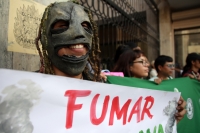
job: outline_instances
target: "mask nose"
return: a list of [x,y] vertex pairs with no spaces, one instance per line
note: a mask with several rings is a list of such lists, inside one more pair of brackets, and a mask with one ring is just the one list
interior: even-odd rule
[[82,27],[81,23],[72,21],[72,23],[71,23],[69,32],[71,32],[71,36],[74,40],[75,39],[85,38],[84,31],[83,27]]

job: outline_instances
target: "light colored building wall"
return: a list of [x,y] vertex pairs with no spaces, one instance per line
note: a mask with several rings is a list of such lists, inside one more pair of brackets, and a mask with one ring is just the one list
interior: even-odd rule
[[[178,61],[181,65],[182,66],[186,65],[185,64],[185,60],[188,54],[188,53],[193,52],[197,52],[197,49],[200,48],[200,46],[196,46],[197,48],[196,50],[192,49],[191,48],[193,47],[190,47],[190,51],[189,49],[190,39],[190,35],[188,34],[200,33],[200,8],[196,8],[196,9],[187,10],[179,12],[172,13],[172,30],[175,31],[176,29],[176,34],[178,34],[179,35],[181,40],[178,42],[177,43],[175,48],[179,48],[178,53],[175,54],[179,54]],[[180,42],[182,43],[179,43]]]
[[[152,30],[149,26],[147,29],[147,31],[153,35],[154,37],[154,39],[148,36],[147,39],[148,44],[147,45],[147,56],[149,60],[150,61],[155,60],[155,59],[158,55],[160,50],[159,47],[158,41],[156,41],[157,35],[158,35],[157,32],[154,32],[157,31],[159,31],[158,26],[159,28],[158,23],[157,14],[156,14],[153,12],[152,11],[149,6],[145,5],[147,6],[146,9],[146,21],[147,21],[155,31]],[[153,10],[157,10],[156,8]],[[150,44],[152,45],[149,45]]]
[[[5,68],[17,70],[35,71],[39,69],[40,65],[39,60],[40,62],[39,56],[37,55],[28,54],[13,52],[7,51],[8,41],[8,30],[9,12],[9,7],[10,1],[8,0],[0,0],[0,23],[1,27],[0,34],[0,68]],[[39,3],[44,5],[48,5],[51,3],[57,1],[55,0],[33,0]],[[17,1],[16,4],[18,4]]]
[[[176,62],[180,63],[181,67],[185,65],[185,60],[189,51],[193,51],[191,47],[189,47],[190,42],[190,38],[189,34],[191,34],[191,29],[196,30],[200,29],[200,8],[171,13],[170,8],[170,6],[167,0],[155,0],[159,10],[159,20],[160,40],[160,54],[168,55],[172,57],[175,61],[175,56],[176,58]],[[196,33],[194,34],[198,33],[200,32],[194,32]],[[176,30],[176,35],[175,36],[175,32]],[[193,50],[195,52],[194,47]],[[197,47],[199,46],[194,46]],[[177,53],[174,52],[176,51]]]
[[173,29],[175,30],[187,28],[191,28],[200,26],[200,8],[195,8],[197,9],[193,9],[179,12],[172,13],[172,21]]

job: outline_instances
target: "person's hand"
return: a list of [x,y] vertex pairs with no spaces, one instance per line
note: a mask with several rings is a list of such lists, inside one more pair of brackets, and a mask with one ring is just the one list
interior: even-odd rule
[[188,74],[188,77],[193,78],[195,78],[192,74]]
[[102,80],[106,82],[107,80],[107,76],[102,72],[101,71],[100,75],[102,79]]
[[[196,77],[194,75],[190,74],[188,74],[188,78],[189,77],[193,79]],[[197,77],[199,78],[196,78],[199,82],[200,80],[200,76]]]
[[183,96],[181,96],[178,102],[178,105],[176,109],[177,109],[177,114],[176,112],[175,116],[177,123],[183,118],[187,111],[185,108],[186,105],[186,101],[181,97]]
[[200,81],[200,76],[196,79],[199,81]]
[[162,79],[158,78],[156,79],[154,79],[154,81],[156,84],[160,84],[162,81]]

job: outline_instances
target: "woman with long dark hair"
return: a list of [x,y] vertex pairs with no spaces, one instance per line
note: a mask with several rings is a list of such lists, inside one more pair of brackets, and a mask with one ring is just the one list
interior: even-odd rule
[[192,53],[188,54],[188,55],[186,59],[186,64],[183,69],[182,77],[188,77],[186,76],[200,80],[200,72],[199,74],[200,70],[200,55],[196,53]]
[[129,77],[144,78],[148,76],[149,68],[149,63],[147,59],[144,55],[142,51],[138,50],[134,50],[130,49],[126,51],[125,51],[119,58],[113,70],[115,72],[123,72],[125,77]]
[[129,49],[130,49],[128,45],[121,45],[117,47],[114,58],[114,64],[116,64],[122,53],[123,53]]

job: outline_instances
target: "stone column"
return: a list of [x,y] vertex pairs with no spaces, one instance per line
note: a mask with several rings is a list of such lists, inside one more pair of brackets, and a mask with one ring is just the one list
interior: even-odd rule
[[[159,51],[160,51],[158,42],[156,40],[149,36],[147,36],[147,43],[148,41],[147,48],[147,52],[146,54],[149,60],[150,61],[155,60],[157,57],[159,53]],[[157,31],[159,30],[158,28],[159,26],[158,27],[158,23],[159,25],[158,20],[156,13],[155,15],[151,8],[147,5],[146,6],[146,18],[147,24],[148,22],[151,26],[152,27]],[[159,33],[155,33],[151,31],[153,30],[149,27],[147,27],[147,31],[153,36],[156,38],[157,38],[157,34]]]
[[156,1],[158,6],[159,12],[159,23],[160,39],[160,55],[166,55],[171,56],[174,60],[174,32],[172,28],[172,24],[171,15],[170,6],[167,0],[158,0]]
[[[182,44],[180,44],[182,47],[182,55],[179,56],[182,56],[182,65],[183,67],[186,63],[185,64],[188,53],[188,47],[190,38],[189,35],[183,35],[182,36]],[[183,34],[187,34],[189,32],[187,31],[183,32],[182,30],[182,32]]]

